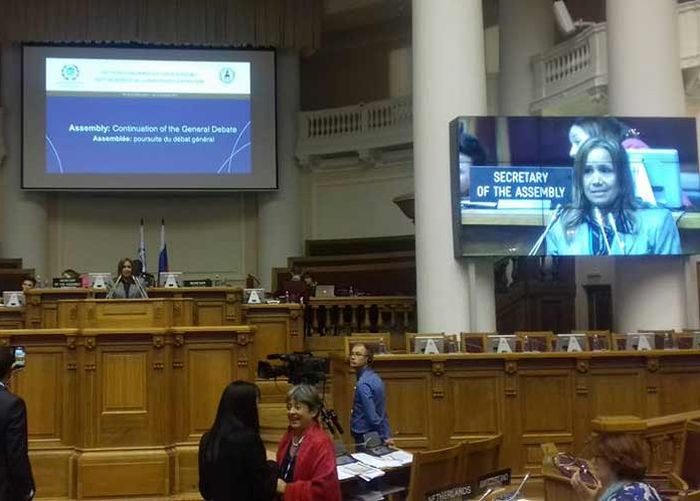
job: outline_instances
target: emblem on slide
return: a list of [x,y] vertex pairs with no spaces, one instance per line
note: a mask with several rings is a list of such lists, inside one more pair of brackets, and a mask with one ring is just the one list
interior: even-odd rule
[[220,70],[219,75],[219,77],[221,81],[225,84],[229,84],[233,82],[235,77],[235,73],[233,69],[229,67],[224,67]]
[[80,75],[79,69],[76,65],[72,64],[68,64],[63,66],[61,73],[64,79],[71,81],[76,80]]

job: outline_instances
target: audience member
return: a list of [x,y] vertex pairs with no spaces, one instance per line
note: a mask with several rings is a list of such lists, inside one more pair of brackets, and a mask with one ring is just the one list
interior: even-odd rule
[[33,277],[29,276],[29,277],[24,278],[21,285],[22,291],[23,292],[25,293],[32,289],[36,288],[36,279]]
[[259,432],[259,423],[257,403],[260,391],[256,385],[243,381],[236,381],[229,384],[224,390],[221,396],[215,420],[211,429],[202,436],[199,448],[199,489],[203,498],[208,501],[250,500],[262,501],[274,499],[277,482],[277,464],[273,461],[266,461],[266,453]]
[[379,375],[371,369],[370,365],[373,359],[373,353],[367,345],[362,343],[358,343],[352,346],[349,362],[351,367],[355,370],[357,379],[351,417],[351,433],[356,444],[361,444],[366,442],[365,434],[373,432],[377,433],[383,441],[389,445],[393,445],[386,409],[385,385]]
[[646,470],[645,457],[647,456],[644,443],[638,436],[621,433],[607,433],[594,436],[590,445],[593,458],[594,472],[599,482],[595,487],[589,486],[582,482],[578,471],[572,476],[571,483],[581,501],[661,501],[659,495],[653,487],[643,481]]
[[280,469],[277,491],[285,501],[341,501],[340,486],[337,475],[334,446],[329,436],[319,425],[318,418],[322,405],[322,400],[317,390],[312,386],[303,384],[292,387],[287,396],[287,408],[289,424],[288,430],[281,440],[277,454],[277,459]]
[[0,501],[22,501],[31,500],[34,496],[35,487],[28,455],[27,420],[25,403],[22,399],[9,391],[9,383],[15,364],[14,349],[3,345],[0,349]]

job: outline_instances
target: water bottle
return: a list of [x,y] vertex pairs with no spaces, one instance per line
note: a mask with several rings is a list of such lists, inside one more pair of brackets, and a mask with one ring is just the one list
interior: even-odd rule
[[285,301],[286,303],[290,303],[290,295],[288,290],[286,290],[285,293]]
[[214,286],[220,286],[221,284],[220,274],[216,274],[214,280]]
[[386,346],[383,339],[381,339],[379,340],[378,349],[378,353],[381,354],[386,354],[387,352]]
[[351,286],[353,285],[349,286],[349,296],[353,296],[355,295],[353,286]]
[[523,341],[523,352],[530,352],[531,350],[531,344],[528,336],[524,336]]
[[601,348],[600,340],[597,334],[594,334],[592,339],[591,346],[592,351],[599,351],[603,348]]

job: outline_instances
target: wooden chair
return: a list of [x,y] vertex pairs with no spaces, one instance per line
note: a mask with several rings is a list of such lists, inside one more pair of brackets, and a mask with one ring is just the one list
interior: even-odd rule
[[523,348],[525,337],[527,337],[530,344],[530,350],[535,351],[546,352],[553,351],[556,338],[552,331],[516,331],[514,334],[516,335],[519,341],[519,351],[523,351]]
[[581,331],[572,331],[575,333],[583,333],[587,335],[589,349],[593,351],[594,340],[597,339],[601,350],[612,350],[611,333],[609,330],[583,330]]
[[666,336],[670,337],[675,344],[676,333],[673,329],[663,330],[651,330],[639,329],[638,332],[641,333],[650,333],[654,334],[654,346],[651,348],[658,349],[664,349],[664,339]]
[[407,501],[425,501],[427,493],[445,487],[445,488],[459,484],[462,479],[462,463],[464,444],[460,443],[452,447],[424,452],[419,451],[414,453],[408,489]]
[[[438,338],[445,338],[445,332],[435,333],[410,333],[406,332],[405,335],[405,340],[406,352],[410,354],[415,352],[415,338],[418,336],[432,336]],[[447,343],[446,339],[444,342]]]
[[612,349],[614,351],[626,351],[627,334],[611,333],[611,337]]
[[345,355],[349,357],[352,346],[359,343],[364,344],[370,348],[375,355],[380,353],[380,345],[382,341],[388,354],[391,350],[391,334],[387,332],[388,333],[378,333],[368,334],[364,333],[358,334],[353,334],[344,337],[344,349]]
[[696,335],[700,335],[700,330],[683,329],[683,331],[674,333],[674,338],[675,346],[680,349],[692,349],[693,344],[693,340]]
[[685,424],[684,439],[680,454],[680,461],[675,473],[687,484],[690,491],[694,491],[700,495],[700,422],[689,420]]
[[478,478],[495,471],[498,470],[499,464],[500,448],[503,438],[502,433],[494,436],[481,439],[471,440],[463,444],[463,456],[462,465],[465,483],[470,483],[475,482]]
[[460,351],[467,353],[485,353],[487,350],[487,336],[497,334],[494,332],[460,332]]

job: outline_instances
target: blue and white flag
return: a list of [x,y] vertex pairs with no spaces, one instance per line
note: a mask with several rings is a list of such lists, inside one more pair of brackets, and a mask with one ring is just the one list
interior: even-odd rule
[[169,271],[168,261],[167,246],[165,240],[165,226],[164,219],[162,219],[161,226],[161,238],[159,259],[158,272],[161,273]]
[[138,259],[142,262],[142,273],[146,273],[146,252],[144,234],[144,220],[145,219],[141,218],[140,223],[140,237],[139,246],[137,254]]

